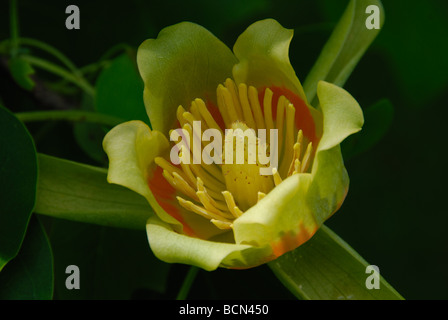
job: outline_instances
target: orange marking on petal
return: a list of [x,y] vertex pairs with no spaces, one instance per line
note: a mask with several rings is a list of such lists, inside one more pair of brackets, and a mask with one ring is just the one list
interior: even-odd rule
[[[274,86],[269,88],[273,91],[273,101],[278,101],[279,97],[283,95],[294,105],[295,109],[295,124],[297,129],[301,129],[305,137],[312,141],[314,145],[317,145],[317,141],[315,123],[307,105],[304,100],[290,90],[286,88],[282,88]],[[273,115],[275,121],[276,115],[276,110],[277,106],[275,102],[273,105]],[[274,104],[275,106],[275,112],[274,109]]]
[[148,180],[149,187],[154,195],[156,195],[161,198],[166,199],[175,199],[175,195],[176,191],[163,176],[163,170],[161,167],[157,166],[156,165],[156,169],[152,172],[152,176]]
[[274,254],[277,258],[285,253],[295,249],[310,239],[318,229],[316,228],[310,232],[301,224],[299,227],[298,233],[293,233],[295,232],[290,231],[282,236],[278,241],[273,242],[271,246]]
[[206,104],[207,108],[211,115],[222,130],[225,130],[226,128],[223,118],[220,112],[218,107],[213,103],[211,101],[207,101]]
[[[152,173],[152,176],[148,180],[148,185],[156,200],[162,209],[175,219],[180,222],[183,226],[183,230],[186,235],[196,237],[195,233],[189,225],[185,222],[180,213],[180,209],[177,205],[176,195],[176,191],[163,176],[163,169],[157,165],[156,168]],[[176,205],[172,204],[175,203]]]

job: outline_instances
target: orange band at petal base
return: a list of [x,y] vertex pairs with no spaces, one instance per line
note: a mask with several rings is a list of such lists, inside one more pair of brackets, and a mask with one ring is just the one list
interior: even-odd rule
[[278,257],[282,255],[287,252],[295,249],[310,239],[315,233],[318,230],[317,225],[313,230],[309,231],[301,223],[298,233],[294,233],[291,231],[284,235],[277,241],[272,243],[272,249],[275,256]]

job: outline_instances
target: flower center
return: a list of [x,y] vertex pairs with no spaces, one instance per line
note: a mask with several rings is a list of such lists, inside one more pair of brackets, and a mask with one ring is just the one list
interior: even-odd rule
[[[161,156],[155,159],[156,164],[162,168],[164,177],[178,192],[177,200],[182,207],[207,219],[220,229],[231,229],[234,220],[259,201],[284,179],[293,174],[307,172],[311,164],[313,153],[312,143],[308,142],[302,131],[294,126],[295,106],[283,95],[273,100],[273,92],[268,87],[260,97],[257,88],[242,83],[237,86],[232,79],[227,79],[224,84],[220,84],[217,89],[218,108],[211,106],[207,107],[203,100],[195,98],[187,112],[181,105],[177,111],[177,118],[184,133],[179,135],[184,146],[176,149],[181,160],[178,166]],[[213,142],[208,132],[216,132]]]
[[254,131],[249,129],[243,122],[234,122],[232,125],[232,130],[228,130],[225,137],[225,153],[224,153],[222,169],[227,190],[232,194],[239,208],[244,211],[258,202],[258,193],[267,194],[274,186],[274,182],[271,177],[272,173],[272,168],[268,175],[262,175],[259,168],[269,168],[269,163],[262,164],[259,154],[267,153],[268,145],[257,136]]

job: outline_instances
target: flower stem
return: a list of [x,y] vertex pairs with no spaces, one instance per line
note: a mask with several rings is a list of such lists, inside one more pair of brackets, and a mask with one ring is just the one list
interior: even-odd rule
[[71,71],[78,76],[80,75],[79,69],[75,66],[73,62],[61,52],[57,49],[52,46],[41,41],[36,39],[20,37],[16,40],[22,45],[26,45],[34,47],[46,52],[52,55],[59,60]]
[[17,4],[17,0],[11,0],[10,3],[10,24],[11,46],[11,56],[15,57],[17,55],[18,51],[18,47],[19,27],[18,23]]
[[88,94],[94,97],[95,90],[88,82],[81,78],[71,73],[57,65],[53,63],[33,56],[27,55],[20,56],[26,61],[32,65],[57,75],[65,79],[70,82],[74,83]]
[[199,268],[194,266],[191,266],[177,295],[176,300],[185,300],[187,297],[190,290],[192,284],[199,270]]
[[77,122],[89,122],[103,125],[112,126],[118,125],[118,124],[123,122],[124,120],[117,117],[99,113],[95,112],[84,111],[78,110],[72,110],[68,111],[44,111],[26,112],[16,113],[17,118],[23,122],[50,121],[59,120],[63,120]]

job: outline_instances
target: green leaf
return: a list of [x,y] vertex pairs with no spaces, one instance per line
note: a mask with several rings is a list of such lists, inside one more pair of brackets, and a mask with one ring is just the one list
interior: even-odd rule
[[101,225],[140,229],[145,230],[146,221],[152,213],[152,209],[143,197],[121,186],[110,184],[106,180],[107,173],[106,169],[82,164],[40,154],[38,158],[39,162],[39,177],[35,212],[38,213],[70,220],[87,222]]
[[[111,228],[89,224],[57,219],[51,219],[49,223],[51,232],[49,236],[53,245],[55,276],[55,299],[128,299],[136,298],[140,292],[156,296],[165,293],[168,275],[171,265],[162,262],[156,258],[148,247],[147,237],[145,232],[141,230],[132,230],[117,228]],[[68,275],[65,273],[66,267],[72,264],[78,266],[80,273],[80,290],[68,290],[65,285],[65,281]]]
[[9,66],[13,78],[16,82],[16,83],[26,90],[31,90],[34,88],[35,84],[31,77],[35,72],[34,68],[26,61],[19,57],[10,59]]
[[345,242],[327,227],[323,225],[308,242],[296,249],[283,255],[269,264],[274,273],[287,288],[298,298],[310,300],[334,300],[338,299],[369,300],[375,299],[382,300],[399,300],[404,299],[380,276],[379,289],[367,289],[366,282],[371,273],[366,273],[366,269],[369,264]]
[[98,112],[116,116],[125,120],[141,120],[149,124],[149,120],[145,110],[142,93],[143,91],[143,83],[139,75],[135,63],[128,54],[123,54],[113,60],[111,64],[101,72],[96,83],[96,87],[95,106]]
[[32,300],[30,299],[43,300],[52,299],[53,293],[53,259],[50,244],[43,228],[36,216],[33,216],[30,221],[28,230],[19,253],[0,273],[0,299],[22,300]]
[[[323,80],[333,83],[339,86],[343,86],[353,70],[369,46],[373,41],[381,29],[384,22],[384,11],[380,0],[351,0],[344,13],[324,47],[319,57],[305,80],[303,87],[309,101],[315,106],[317,101],[315,101],[318,81]],[[366,8],[370,5],[376,5],[380,11],[379,15],[380,19],[380,29],[368,29],[366,26],[366,19],[371,15],[366,13]]]
[[377,144],[387,133],[393,122],[394,116],[394,109],[392,103],[386,99],[382,99],[364,110],[365,124],[362,131],[358,134],[350,137],[342,143],[342,149],[345,160],[349,159],[368,150]]
[[29,220],[32,211],[35,203],[37,175],[37,163],[35,147],[32,139],[24,125],[10,112],[0,105],[0,174],[1,178],[0,191],[0,272],[9,260],[16,256],[23,240]]

